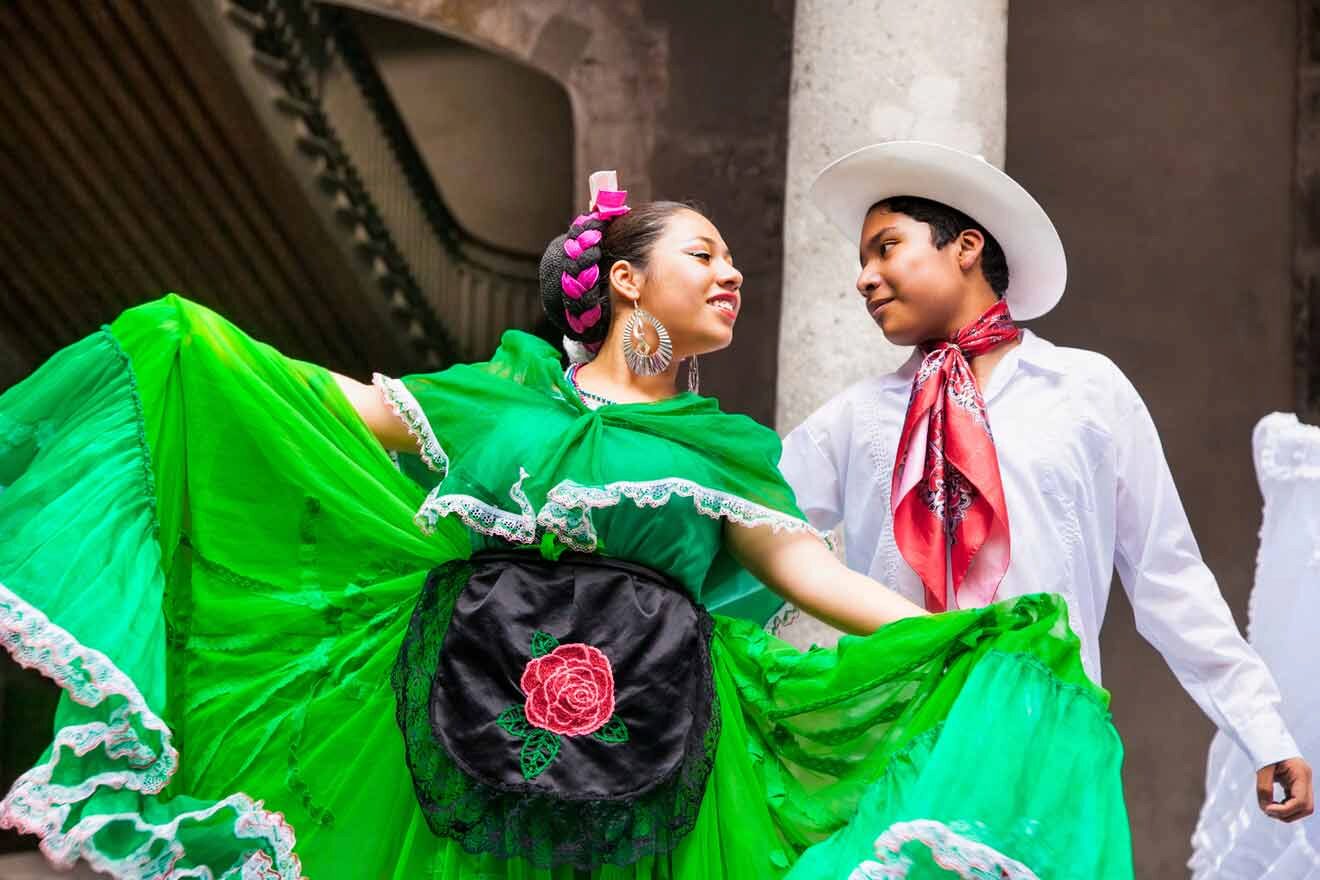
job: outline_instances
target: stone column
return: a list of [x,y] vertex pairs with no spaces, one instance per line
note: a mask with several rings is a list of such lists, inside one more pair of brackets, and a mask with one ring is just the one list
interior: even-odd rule
[[[856,289],[857,242],[845,240],[808,201],[807,190],[816,173],[829,162],[857,148],[883,140],[928,139],[979,154],[1002,168],[1005,148],[1007,0],[945,0],[916,4],[885,0],[797,0],[790,105],[784,240],[784,280],[780,332],[776,426],[784,434],[833,396],[861,378],[897,367],[910,352],[889,344],[865,312]],[[795,644],[833,644],[839,633],[803,614],[781,622],[780,634]]]
[[784,245],[784,274],[776,424],[781,433],[790,430],[829,398],[860,378],[896,367],[909,353],[888,344],[864,311],[854,286],[857,272],[857,243],[844,240],[808,201],[807,190],[815,174],[830,161],[861,146],[885,140],[928,139],[980,154],[1002,168],[1005,145],[1007,0],[940,0],[918,4],[884,0],[797,0],[790,106]]

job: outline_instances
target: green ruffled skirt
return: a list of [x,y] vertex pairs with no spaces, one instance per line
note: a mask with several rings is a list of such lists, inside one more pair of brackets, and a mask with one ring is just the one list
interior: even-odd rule
[[[0,398],[0,640],[19,663],[40,670],[63,689],[49,749],[0,802],[0,823],[40,836],[43,852],[58,865],[81,859],[116,877],[574,878],[584,873],[469,852],[431,833],[416,803],[397,723],[389,673],[428,570],[470,552],[468,533],[451,521],[425,536],[411,520],[425,493],[396,468],[322,369],[285,358],[206,310],[172,296],[122,314],[113,325],[64,350]],[[800,652],[745,621],[717,616],[712,656],[723,728],[697,825],[672,852],[594,873],[603,878],[823,878],[827,877],[1122,878],[1133,876],[1120,779],[1121,745],[1108,717],[1106,694],[1086,679],[1061,599],[1040,594],[992,607],[896,623],[867,638],[844,638],[837,649]]]

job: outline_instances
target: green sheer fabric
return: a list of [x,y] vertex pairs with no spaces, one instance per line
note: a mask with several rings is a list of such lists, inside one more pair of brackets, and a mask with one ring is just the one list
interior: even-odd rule
[[[805,528],[774,468],[774,435],[695,396],[587,413],[564,384],[550,348],[513,333],[492,363],[381,383],[423,443],[397,466],[369,434],[325,370],[279,356],[209,311],[174,296],[126,312],[111,327],[64,350],[0,400],[0,639],[19,662],[41,670],[64,688],[51,747],[0,803],[0,822],[41,836],[44,851],[59,864],[82,858],[117,877],[574,878],[577,874],[469,852],[430,833],[413,797],[388,677],[427,571],[504,537],[489,521],[517,529],[513,543],[549,555],[592,534],[596,550],[669,571],[706,604],[736,609],[738,596],[722,596],[721,519]],[[975,860],[1009,858],[1040,877],[1131,877],[1118,766],[1121,754],[1100,690],[1085,679],[1061,601],[1039,595],[985,609],[901,622],[832,650],[795,651],[747,619],[718,614],[712,652],[723,727],[696,827],[671,853],[596,873],[605,878],[828,877],[886,870],[874,876],[997,876]],[[897,855],[876,855],[875,840],[888,832]],[[766,604],[753,590],[746,608],[757,618]]]

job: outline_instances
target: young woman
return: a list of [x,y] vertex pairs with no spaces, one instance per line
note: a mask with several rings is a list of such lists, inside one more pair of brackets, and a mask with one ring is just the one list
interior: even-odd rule
[[[174,296],[126,312],[107,329],[65,350],[0,399],[0,632],[9,651],[65,688],[51,748],[0,805],[1,821],[37,835],[55,863],[84,859],[116,877],[645,877],[1122,877],[1132,875],[1118,770],[1122,752],[1106,711],[1106,695],[1087,680],[1060,600],[1034,595],[985,609],[932,616],[837,561],[805,521],[778,472],[775,434],[678,385],[679,362],[729,345],[742,303],[741,278],[716,227],[692,208],[663,202],[629,208],[608,185],[542,259],[542,299],[584,360],[564,371],[552,346],[512,330],[490,362],[363,385],[277,354],[207,310]],[[739,589],[741,565],[777,595],[853,633],[835,650],[796,651],[759,628],[779,599],[767,591]]]

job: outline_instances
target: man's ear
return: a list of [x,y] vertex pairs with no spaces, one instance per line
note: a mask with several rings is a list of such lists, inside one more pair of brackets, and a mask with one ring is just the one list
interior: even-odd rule
[[610,286],[624,297],[635,304],[641,296],[640,289],[643,280],[641,272],[629,262],[624,260],[618,260],[610,267],[607,277]]
[[957,249],[957,256],[960,267],[963,271],[969,271],[976,266],[984,250],[985,238],[981,232],[975,229],[966,229],[961,232],[955,242]]

